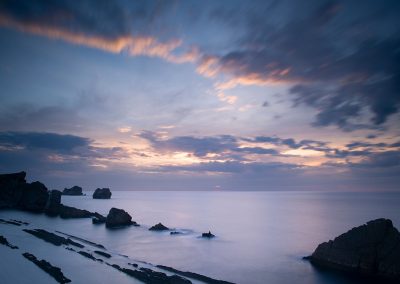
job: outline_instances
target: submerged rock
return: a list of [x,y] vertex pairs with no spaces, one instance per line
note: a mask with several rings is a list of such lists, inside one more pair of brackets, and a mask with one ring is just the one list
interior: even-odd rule
[[6,238],[0,235],[0,244],[10,247],[12,249],[18,249],[18,247],[11,244],[10,244]]
[[161,223],[159,223],[155,225],[150,228],[149,229],[149,230],[154,231],[162,231],[169,230],[169,228],[165,226]]
[[313,264],[330,268],[386,278],[400,280],[400,232],[394,227],[390,219],[378,219],[369,222],[361,226],[354,228],[330,241],[322,243],[318,246],[311,256],[307,257]]
[[62,193],[62,195],[64,195],[79,196],[83,195],[82,190],[82,188],[78,186],[74,186],[70,188],[64,188],[64,189]]
[[109,188],[97,188],[93,194],[93,199],[110,199],[112,194]]
[[72,245],[81,248],[85,247],[81,244],[73,241],[71,239],[62,237],[55,234],[42,229],[36,229],[32,230],[28,229],[24,229],[22,230],[38,238],[57,246],[66,245]]
[[50,275],[59,283],[67,283],[71,282],[71,280],[65,277],[62,272],[60,268],[52,265],[48,262],[44,260],[39,260],[32,254],[26,252],[22,254],[26,259],[27,259],[35,264],[40,268]]
[[61,202],[61,197],[62,193],[60,191],[56,190],[51,190],[49,194],[48,200],[45,207],[45,212],[47,215],[54,216],[58,215],[60,210]]
[[125,211],[122,209],[115,208],[111,208],[107,216],[106,221],[106,227],[110,228],[123,226],[132,225],[136,224],[137,223],[132,221],[132,217]]
[[213,238],[216,236],[212,234],[210,230],[208,233],[202,233],[202,236],[200,237],[205,238]]
[[106,222],[106,217],[102,216],[96,216],[98,217],[93,217],[92,219],[92,223],[95,224],[102,224]]

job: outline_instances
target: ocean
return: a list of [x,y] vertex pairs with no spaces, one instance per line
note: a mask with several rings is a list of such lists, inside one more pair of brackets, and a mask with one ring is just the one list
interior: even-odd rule
[[[365,280],[355,279],[348,276],[317,269],[301,258],[311,254],[317,245],[370,220],[383,217],[391,219],[396,227],[400,229],[400,193],[286,192],[236,192],[128,191],[114,191],[111,200],[93,200],[89,191],[86,196],[62,196],[62,204],[100,213],[106,215],[111,207],[121,208],[127,211],[140,226],[109,230],[103,225],[92,225],[90,219],[74,219],[64,220],[57,217],[53,218],[42,215],[16,211],[0,211],[0,218],[11,218],[30,222],[35,226],[53,231],[57,230],[103,244],[110,251],[128,256],[133,259],[199,273],[215,278],[242,284],[268,284],[356,283],[365,283]],[[147,229],[158,222],[183,233],[178,235],[171,235],[167,232],[152,232]],[[210,231],[217,236],[213,239],[199,238],[201,233]],[[95,275],[91,278],[86,275],[87,279],[92,279],[106,284],[106,276]],[[132,283],[130,278],[114,279],[114,283]],[[84,274],[101,273],[95,269],[89,270]],[[41,248],[31,246],[39,253]]]

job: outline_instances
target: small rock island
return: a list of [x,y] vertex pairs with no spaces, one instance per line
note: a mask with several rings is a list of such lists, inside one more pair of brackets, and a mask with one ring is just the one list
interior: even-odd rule
[[76,185],[70,188],[64,188],[63,193],[62,191],[62,195],[76,196],[80,196],[83,195],[82,188],[83,187],[76,186]]
[[109,188],[97,188],[93,194],[93,199],[110,199],[112,194]]

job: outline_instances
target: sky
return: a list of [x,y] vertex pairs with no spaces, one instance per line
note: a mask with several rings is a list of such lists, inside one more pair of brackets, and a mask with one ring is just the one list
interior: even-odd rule
[[400,191],[400,1],[323,1],[319,0],[301,1],[236,1],[133,1],[1,0],[0,9],[0,173],[27,171],[29,180],[40,180],[49,187],[60,189],[77,184],[89,190],[99,187],[110,187],[116,190],[315,190],[338,191]]

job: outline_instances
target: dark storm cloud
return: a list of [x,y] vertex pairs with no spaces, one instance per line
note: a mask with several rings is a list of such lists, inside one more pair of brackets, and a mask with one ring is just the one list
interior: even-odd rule
[[[398,112],[400,101],[400,30],[399,26],[400,12],[400,2],[396,1],[383,2],[371,1],[354,2],[342,1],[330,1],[325,3],[318,1],[298,9],[299,16],[287,17],[283,16],[279,25],[269,22],[265,14],[250,13],[248,34],[243,37],[239,46],[228,53],[214,58],[213,68],[219,72],[229,74],[238,80],[257,83],[270,82],[286,82],[293,85],[290,92],[296,105],[304,104],[319,110],[313,125],[318,127],[334,125],[346,130],[352,130],[371,126],[354,122],[366,109],[372,114],[371,125],[381,125],[393,114]],[[296,9],[296,3],[292,3],[292,10]]]

